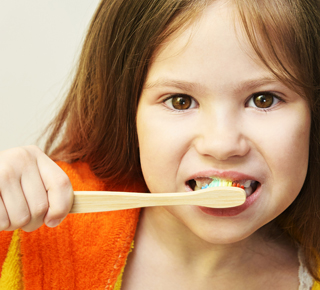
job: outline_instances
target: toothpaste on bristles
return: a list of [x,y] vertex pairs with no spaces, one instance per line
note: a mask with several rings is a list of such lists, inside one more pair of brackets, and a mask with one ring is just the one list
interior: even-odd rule
[[238,187],[244,189],[244,186],[239,183],[234,182],[226,180],[219,179],[215,178],[214,177],[211,183],[201,187],[201,189],[203,189],[215,187],[221,186],[226,187]]

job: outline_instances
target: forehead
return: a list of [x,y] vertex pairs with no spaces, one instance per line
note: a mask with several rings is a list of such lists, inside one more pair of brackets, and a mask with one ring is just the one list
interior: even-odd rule
[[186,28],[171,35],[158,49],[153,58],[152,64],[149,70],[147,81],[145,88],[153,87],[157,84],[162,83],[167,83],[173,79],[178,85],[180,78],[185,83],[210,83],[218,85],[219,82],[215,82],[218,77],[222,86],[224,79],[236,83],[262,78],[270,80],[275,78],[264,65],[259,60],[244,34],[240,22],[236,16],[236,8],[231,2],[221,1],[215,1],[205,9],[201,15]]

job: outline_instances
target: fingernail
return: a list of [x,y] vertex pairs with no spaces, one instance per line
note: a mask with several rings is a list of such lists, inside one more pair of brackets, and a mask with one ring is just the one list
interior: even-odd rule
[[52,220],[51,219],[48,223],[47,221],[47,226],[50,227],[54,227],[58,226],[61,222],[61,219],[56,219]]

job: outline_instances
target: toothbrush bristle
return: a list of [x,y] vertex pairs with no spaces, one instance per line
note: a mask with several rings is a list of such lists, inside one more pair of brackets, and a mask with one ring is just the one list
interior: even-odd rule
[[[227,180],[213,179],[211,182],[211,183],[201,187],[201,189],[203,189],[215,187],[221,186],[230,187],[240,187],[240,183],[239,185],[235,183],[231,183],[233,182]],[[242,189],[242,186],[241,187]]]

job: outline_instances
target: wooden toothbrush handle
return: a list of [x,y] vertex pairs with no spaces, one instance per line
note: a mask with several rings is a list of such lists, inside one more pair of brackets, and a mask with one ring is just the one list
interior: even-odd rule
[[145,206],[145,197],[141,195],[148,195],[148,193],[116,192],[90,191],[74,191],[74,201],[73,206],[70,213],[80,213],[99,212],[110,211],[142,207]]
[[199,191],[175,193],[159,193],[155,194],[145,193],[121,192],[86,191],[75,191],[74,202],[70,213],[80,213],[99,212],[119,210],[144,207],[153,206],[180,205],[198,205],[221,208],[236,206],[242,204],[245,200],[245,193],[241,188],[227,188],[213,189],[214,188]]

